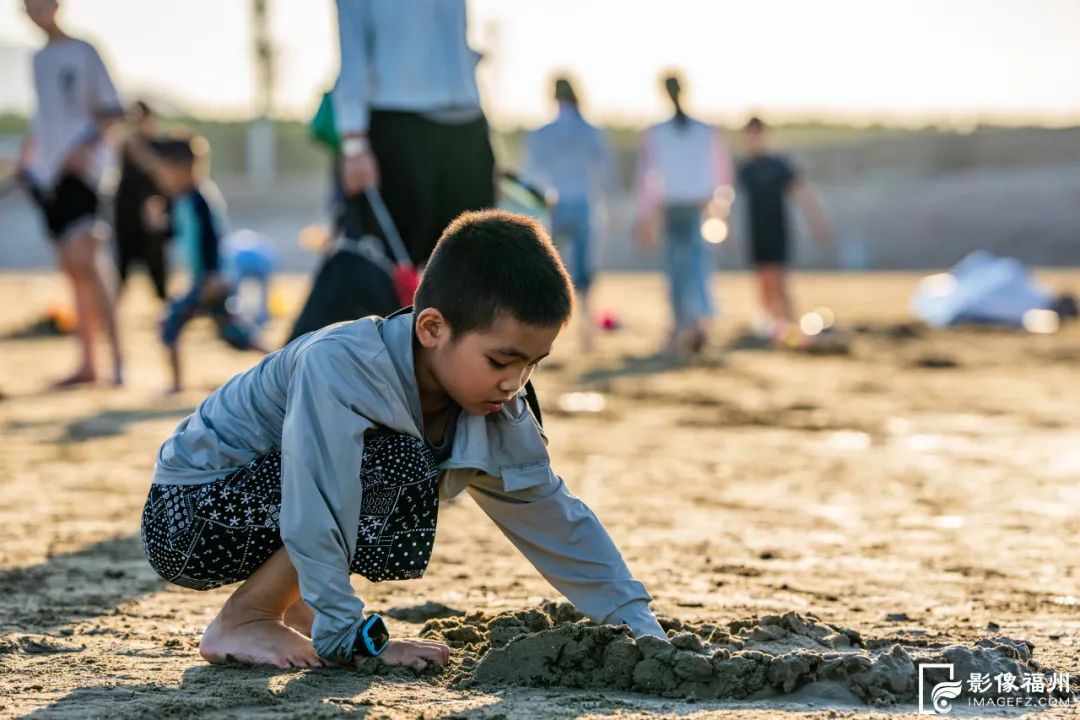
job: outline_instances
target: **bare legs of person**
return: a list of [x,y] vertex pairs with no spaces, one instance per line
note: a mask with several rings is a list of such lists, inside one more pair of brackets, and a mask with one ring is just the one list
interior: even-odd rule
[[181,392],[182,388],[182,369],[178,344],[174,343],[166,346],[167,357],[171,378],[171,385],[167,394],[177,394]]
[[793,306],[788,286],[785,266],[778,264],[763,264],[756,268],[760,301],[771,322],[771,340],[774,345],[801,344],[801,334],[795,321]]
[[576,294],[576,306],[575,310],[578,315],[578,322],[580,330],[580,339],[582,352],[587,354],[592,353],[594,346],[594,334],[593,321],[589,301],[589,293],[585,290],[579,290]]
[[77,331],[81,354],[79,368],[70,376],[56,383],[59,387],[95,382],[97,378],[92,348],[98,326],[104,331],[112,352],[115,385],[123,384],[123,358],[120,344],[116,313],[114,269],[103,251],[101,233],[93,228],[88,228],[67,239],[59,248],[59,265],[71,283],[74,294],[77,323]]
[[[310,636],[314,613],[301,601],[297,575],[286,550],[281,547],[233,593],[205,631],[200,644],[200,655],[210,663],[270,664],[279,667],[316,667],[329,663],[315,652]],[[444,644],[423,640],[391,640],[380,658],[386,664],[407,666],[422,672],[431,661],[446,665],[449,658],[449,648]]]

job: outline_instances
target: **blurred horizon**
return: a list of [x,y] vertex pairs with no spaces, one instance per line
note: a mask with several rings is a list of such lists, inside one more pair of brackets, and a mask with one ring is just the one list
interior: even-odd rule
[[[1000,0],[923,0],[868,3],[848,0],[693,3],[689,0],[674,0],[657,13],[655,3],[551,0],[541,6],[516,0],[470,0],[470,42],[485,57],[478,74],[485,107],[496,128],[539,124],[551,116],[550,79],[563,70],[577,79],[587,115],[605,125],[640,126],[669,114],[656,79],[665,69],[678,68],[687,80],[690,113],[730,127],[755,112],[775,123],[970,129],[979,124],[1059,127],[1080,124],[1080,85],[1067,81],[1067,68],[1080,66],[1080,3],[1063,0],[1037,0],[1021,4]],[[250,2],[195,0],[180,5],[153,0],[64,0],[60,16],[65,30],[96,43],[126,97],[148,97],[166,112],[216,120],[243,120],[254,115],[256,90]],[[275,118],[306,119],[337,73],[336,15],[332,2],[269,1],[270,32],[276,53]],[[0,4],[0,75],[12,79],[0,89],[0,112],[27,114],[31,109],[29,58],[42,39],[16,0]]]

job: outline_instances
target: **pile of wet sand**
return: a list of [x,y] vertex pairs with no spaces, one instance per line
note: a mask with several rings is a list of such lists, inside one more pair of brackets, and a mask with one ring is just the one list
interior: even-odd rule
[[[504,685],[614,689],[672,698],[762,700],[795,693],[837,703],[859,702],[879,707],[915,702],[919,693],[919,664],[953,664],[952,678],[944,669],[924,669],[927,699],[935,684],[956,678],[966,681],[973,673],[992,678],[1007,673],[1018,680],[1032,674],[1042,674],[1048,686],[1054,671],[1039,665],[1030,642],[1003,637],[979,640],[974,646],[901,643],[891,640],[868,640],[854,630],[826,623],[811,614],[793,612],[719,624],[660,619],[669,636],[667,641],[652,637],[633,638],[626,627],[592,625],[569,604],[548,602],[535,609],[491,615],[478,613],[426,621],[420,636],[445,642],[456,651],[448,680],[456,688]],[[1010,696],[1035,700],[1067,695],[1059,690],[1017,688]]]

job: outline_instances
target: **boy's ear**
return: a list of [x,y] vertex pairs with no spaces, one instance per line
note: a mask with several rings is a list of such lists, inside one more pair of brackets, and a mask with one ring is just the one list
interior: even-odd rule
[[415,325],[416,336],[423,347],[430,348],[436,347],[442,341],[449,338],[450,328],[443,314],[437,308],[425,308],[416,316]]

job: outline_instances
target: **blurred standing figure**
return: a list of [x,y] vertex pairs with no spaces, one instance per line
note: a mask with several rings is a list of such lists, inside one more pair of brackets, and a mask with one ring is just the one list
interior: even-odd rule
[[336,127],[342,147],[342,180],[347,202],[360,203],[375,225],[361,194],[365,186],[378,184],[392,218],[415,264],[423,268],[443,229],[463,211],[484,209],[495,204],[494,159],[475,78],[475,68],[480,56],[467,45],[466,0],[337,0],[340,37],[341,67],[332,95]]
[[789,344],[802,345],[807,342],[798,329],[786,275],[789,252],[789,232],[785,201],[789,191],[797,202],[816,241],[827,242],[831,235],[830,227],[810,186],[801,177],[789,158],[770,152],[766,125],[760,118],[752,117],[743,129],[743,141],[746,157],[739,163],[738,176],[740,187],[748,198],[750,254],[755,268],[761,302],[770,319],[770,334],[772,342],[777,345]]
[[110,159],[104,136],[109,125],[124,113],[113,83],[96,49],[85,41],[68,36],[57,24],[57,0],[25,0],[26,15],[46,34],[46,44],[33,57],[33,75],[37,106],[20,153],[19,169],[43,215],[56,250],[59,266],[71,283],[74,292],[81,357],[76,372],[56,384],[58,388],[97,380],[93,349],[96,327],[103,328],[112,350],[115,384],[123,382],[123,360],[117,328],[114,271],[103,250],[107,232],[97,217],[99,203],[98,186]]
[[733,180],[732,162],[726,145],[715,128],[688,116],[681,103],[682,84],[679,76],[672,74],[664,78],[663,85],[675,111],[669,120],[650,127],[644,132],[639,159],[637,189],[639,212],[637,230],[639,246],[652,249],[658,242],[659,230],[663,227],[673,324],[666,350],[672,353],[699,352],[707,342],[709,321],[715,312],[710,292],[711,268],[701,232],[703,216],[715,193],[722,188],[729,190]]
[[617,195],[618,185],[611,146],[605,133],[585,120],[581,113],[577,95],[569,79],[560,76],[554,82],[554,98],[558,105],[558,115],[554,121],[530,133],[527,139],[523,172],[525,177],[557,191],[557,199],[552,209],[551,234],[570,271],[577,299],[582,348],[586,352],[591,352],[593,341],[588,295],[594,274],[592,247],[592,218],[598,200],[612,201]]
[[[115,224],[116,258],[119,280],[119,290],[123,288],[133,261],[142,260],[153,282],[157,297],[163,301],[167,299],[167,272],[165,246],[167,235],[163,228],[153,226],[150,221],[152,217],[165,215],[167,203],[150,173],[137,162],[131,146],[133,139],[129,139],[121,149],[121,175],[115,194]],[[133,134],[141,141],[149,141],[156,132],[156,114],[143,100],[137,100],[130,108],[128,114]]]

